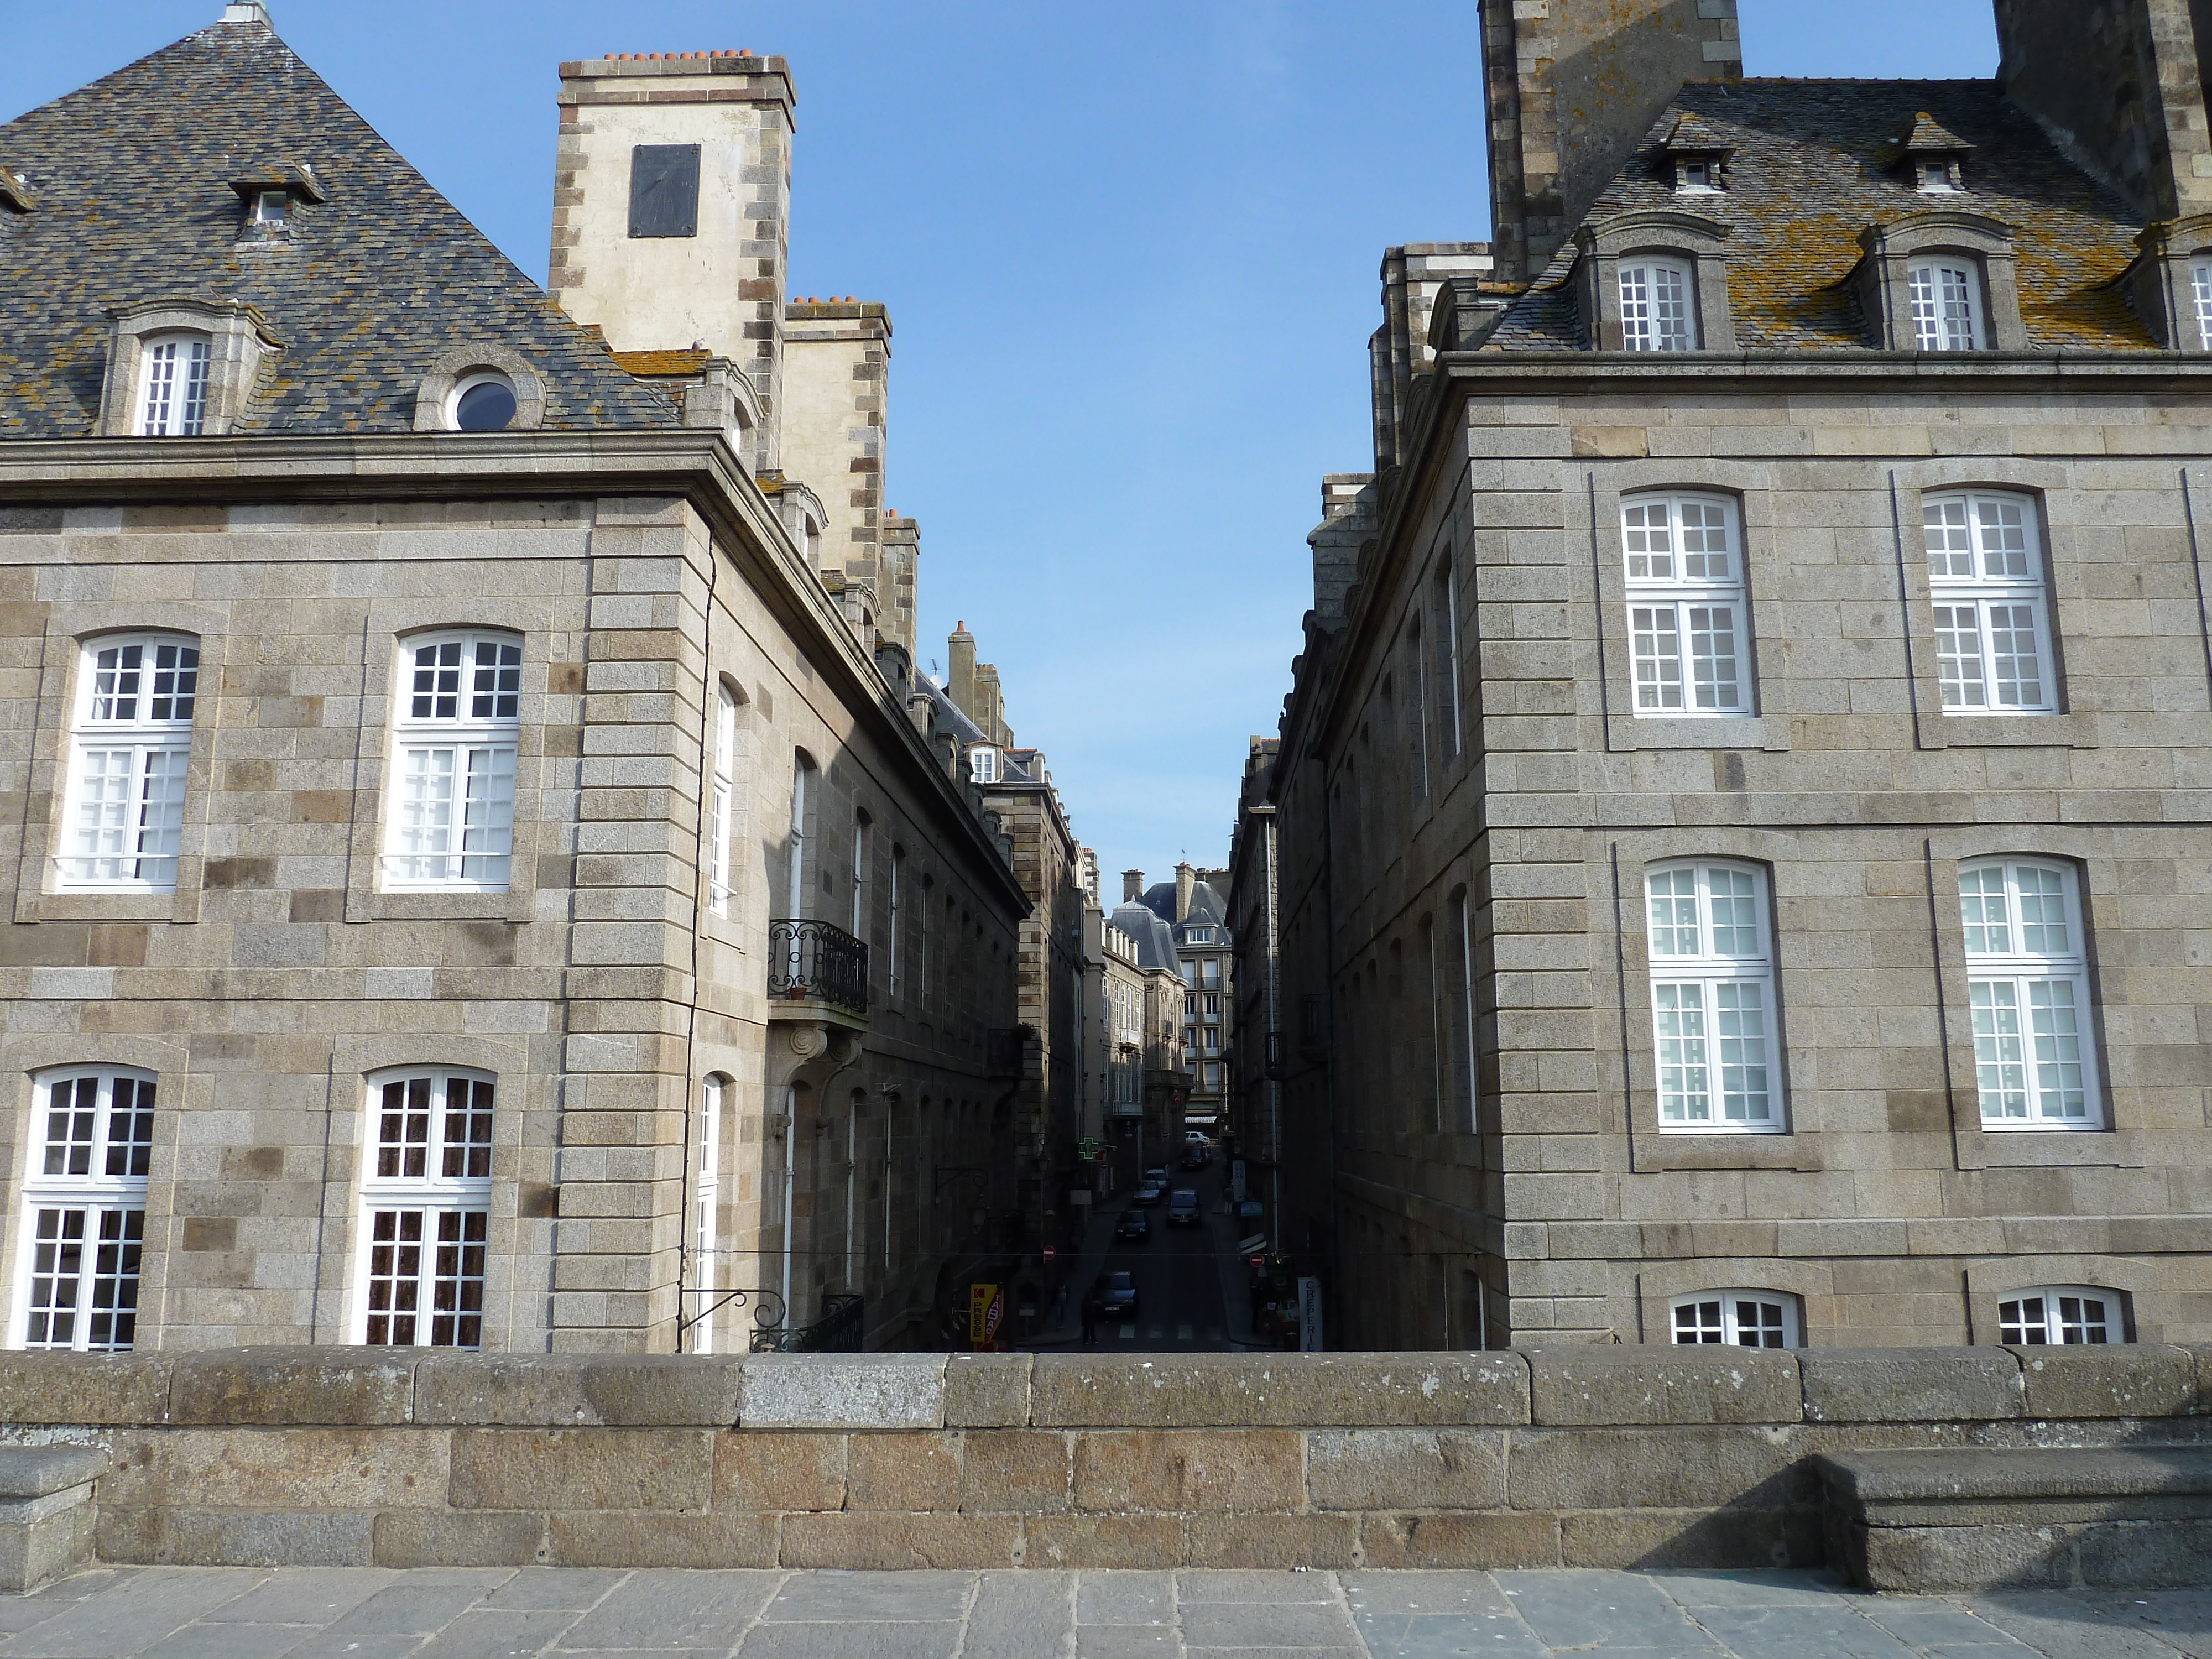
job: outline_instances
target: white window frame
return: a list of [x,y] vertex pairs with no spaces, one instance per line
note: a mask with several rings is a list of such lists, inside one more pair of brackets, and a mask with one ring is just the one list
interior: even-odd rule
[[1617,267],[1618,295],[1623,349],[1629,351],[1686,352],[1698,349],[1698,301],[1695,268],[1686,260],[1654,255],[1621,258]]
[[736,791],[735,776],[737,698],[726,684],[718,686],[711,803],[708,884],[708,908],[715,915],[726,917],[730,912],[733,884],[732,879],[732,826]]
[[172,331],[144,337],[140,343],[140,388],[132,428],[137,435],[159,437],[198,436],[204,434],[212,378],[212,338],[205,333]]
[[1192,945],[1211,945],[1213,941],[1213,931],[1212,927],[1191,926],[1187,927],[1185,943]]
[[[2006,491],[1963,490],[1929,495],[1923,498],[1923,537],[1928,557],[1942,709],[1945,714],[2029,715],[2057,713],[2057,683],[2038,503],[2033,496]],[[2023,657],[2034,678],[2031,689],[2022,673]]]
[[720,1281],[719,1215],[721,1134],[725,1082],[719,1075],[703,1080],[700,1122],[694,1177],[696,1262],[691,1278],[693,1306],[686,1310],[691,1321],[686,1334],[684,1351],[701,1353],[714,1352],[713,1316]]
[[1907,267],[1906,283],[1917,350],[1929,352],[1981,351],[1990,349],[1990,331],[1984,295],[1982,261],[1971,254],[1947,252],[1911,259]]
[[1971,1028],[1984,1130],[2008,1132],[2098,1131],[2106,1127],[2098,1060],[2094,1004],[2087,963],[2078,874],[2074,866],[2061,860],[2016,856],[1974,860],[1960,870]]
[[853,827],[852,853],[851,934],[855,940],[866,942],[867,937],[866,908],[870,846],[871,822],[865,812],[856,812]]
[[1791,1349],[1803,1346],[1802,1313],[1796,1296],[1775,1291],[1735,1288],[1694,1292],[1675,1297],[1669,1301],[1669,1341],[1675,1346],[1715,1345]]
[[[352,1341],[370,1346],[481,1348],[489,1269],[489,1224],[496,1122],[497,1080],[494,1074],[459,1066],[410,1066],[380,1071],[368,1079],[362,1146]],[[399,1115],[399,1139],[387,1140],[387,1118]],[[380,1285],[392,1284],[391,1306],[378,1308]],[[419,1139],[411,1133],[417,1110],[423,1120]],[[441,1292],[450,1290],[451,1305],[441,1307]],[[470,1091],[457,1100],[457,1084]]]
[[2199,255],[2191,262],[2191,301],[2197,328],[2198,349],[2212,349],[2212,256]]
[[889,914],[888,963],[889,992],[893,998],[898,995],[902,982],[902,879],[906,854],[903,848],[893,843],[889,866],[888,908]]
[[61,1067],[34,1078],[31,1130],[19,1192],[19,1227],[9,1346],[19,1348],[125,1352],[134,1346],[157,1085],[154,1074],[129,1067]]
[[978,785],[994,785],[1001,781],[1001,752],[994,747],[979,744],[972,746],[969,751],[971,780]]
[[187,635],[146,634],[97,636],[81,646],[59,852],[55,858],[56,890],[167,892],[175,890],[200,667],[199,640]]
[[1646,866],[1644,885],[1659,1130],[1663,1133],[1783,1133],[1789,1128],[1767,875],[1759,866],[1733,860],[1682,860]]
[[2037,1286],[1999,1293],[1999,1342],[2008,1346],[2124,1345],[2127,1340],[2124,1300],[2120,1293],[2100,1287],[2080,1285]]
[[1621,501],[1624,579],[1632,678],[1631,710],[1638,718],[1751,718],[1757,713],[1740,510],[1734,497],[1709,492],[1659,491],[1626,495]]
[[467,630],[410,637],[402,641],[395,672],[382,868],[383,890],[393,892],[505,892],[509,887],[512,868],[524,658],[523,636],[507,632]]

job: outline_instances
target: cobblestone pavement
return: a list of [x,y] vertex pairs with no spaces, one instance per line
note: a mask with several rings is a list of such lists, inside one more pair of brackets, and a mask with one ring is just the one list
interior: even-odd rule
[[93,1571],[29,1596],[0,1598],[0,1656],[14,1659],[508,1659],[508,1656],[739,1656],[739,1659],[1437,1659],[1471,1654],[1518,1659],[1585,1653],[1624,1659],[1990,1659],[2039,1653],[2057,1659],[2212,1659],[2212,1591],[1901,1597],[1850,1595],[1821,1573],[1431,1572],[860,1572],[142,1568]]

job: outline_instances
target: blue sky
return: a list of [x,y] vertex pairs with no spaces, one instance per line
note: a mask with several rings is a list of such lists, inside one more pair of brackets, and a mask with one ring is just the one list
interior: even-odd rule
[[[1364,343],[1377,319],[1377,264],[1386,245],[1485,237],[1488,218],[1475,0],[865,0],[715,3],[704,0],[270,0],[285,40],[538,281],[545,274],[558,61],[611,52],[746,47],[789,57],[799,97],[790,290],[884,301],[896,326],[887,465],[889,504],[921,520],[923,665],[960,618],[1003,674],[1018,738],[1043,747],[1081,835],[1110,872],[1223,862],[1248,736],[1273,732],[1311,586],[1304,537],[1317,519],[1319,477],[1370,465]],[[1988,76],[1996,59],[1989,0],[1741,0],[1747,70],[1754,75]],[[0,119],[9,118],[215,20],[221,0],[14,1],[0,65]]]

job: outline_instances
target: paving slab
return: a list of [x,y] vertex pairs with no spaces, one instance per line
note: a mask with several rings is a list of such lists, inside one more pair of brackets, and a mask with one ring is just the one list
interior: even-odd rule
[[1716,1655],[1720,1646],[1698,1630],[1684,1610],[1649,1578],[1631,1574],[1570,1571],[1515,1571],[1493,1574],[1496,1582],[1540,1639],[1554,1649],[1613,1650],[1658,1649]]
[[1848,1607],[1789,1605],[1742,1607],[1703,1607],[1696,1612],[1697,1623],[1740,1659],[1916,1659],[1911,1650],[1894,1636]]
[[1180,1638],[1172,1629],[1157,1626],[1078,1626],[1075,1636],[1074,1659],[1178,1659],[1185,1653]]
[[751,1570],[671,1571],[636,1571],[605,1596],[556,1644],[558,1651],[635,1652],[704,1650],[727,1653],[755,1621],[790,1575],[779,1571]]
[[957,1621],[963,1619],[976,1574],[923,1571],[848,1572],[817,1571],[791,1575],[761,1615],[762,1623],[807,1622],[918,1622]]
[[1176,1604],[1175,1574],[1164,1571],[1087,1571],[1079,1574],[1074,1612],[1079,1628],[1097,1626],[1170,1626],[1175,1620]]
[[123,1584],[81,1601],[55,1617],[0,1641],[0,1652],[15,1659],[125,1659],[141,1653],[202,1614],[250,1590],[270,1576],[261,1569],[145,1569]]

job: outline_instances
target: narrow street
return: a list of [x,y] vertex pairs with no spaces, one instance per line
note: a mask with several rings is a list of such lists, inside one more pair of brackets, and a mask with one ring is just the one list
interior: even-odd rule
[[1146,1208],[1151,1231],[1145,1241],[1124,1241],[1115,1236],[1118,1222],[1133,1205],[1133,1194],[1121,1193],[1104,1204],[1090,1223],[1083,1259],[1068,1275],[1069,1293],[1064,1319],[1025,1347],[1048,1352],[1081,1348],[1081,1298],[1121,1271],[1131,1274],[1139,1296],[1134,1316],[1099,1321],[1097,1346],[1165,1352],[1231,1352],[1253,1346],[1245,1262],[1235,1249],[1243,1236],[1238,1220],[1222,1212],[1228,1182],[1227,1160],[1217,1152],[1203,1171],[1170,1166],[1167,1194],[1186,1187],[1200,1194],[1200,1224],[1195,1227],[1169,1224],[1169,1195]]

